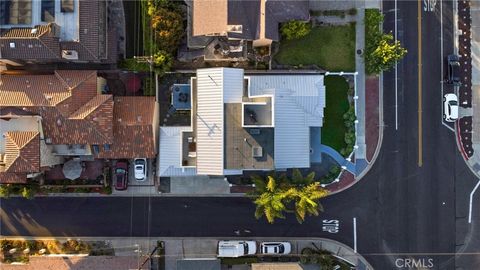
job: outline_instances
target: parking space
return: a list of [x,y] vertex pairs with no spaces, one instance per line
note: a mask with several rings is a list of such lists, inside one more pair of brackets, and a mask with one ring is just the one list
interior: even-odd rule
[[134,159],[130,159],[132,160],[129,160],[128,183],[129,186],[152,186],[154,185],[153,164],[152,159],[147,159],[146,162],[147,166],[146,171],[146,179],[142,180],[138,180],[135,178],[135,174]]

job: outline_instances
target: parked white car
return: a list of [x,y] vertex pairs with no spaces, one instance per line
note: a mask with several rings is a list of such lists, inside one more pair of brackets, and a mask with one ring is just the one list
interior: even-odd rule
[[254,241],[230,240],[232,241],[220,241],[218,245],[218,257],[240,257],[244,256],[253,255],[256,253],[256,242]]
[[291,244],[288,242],[263,242],[260,247],[261,253],[267,255],[281,255],[290,254],[291,250]]
[[445,94],[444,99],[444,119],[449,122],[455,122],[458,118],[458,109],[459,111],[458,102],[458,98],[455,94],[449,93],[450,94]]
[[138,158],[134,160],[134,175],[136,180],[139,181],[143,181],[146,179],[147,173],[147,163],[145,158]]

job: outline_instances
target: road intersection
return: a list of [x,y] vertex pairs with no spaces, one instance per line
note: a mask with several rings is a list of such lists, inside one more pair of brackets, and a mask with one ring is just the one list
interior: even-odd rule
[[[33,202],[17,198],[1,201],[1,235],[95,237],[234,237],[237,230],[248,230],[251,237],[326,237],[345,243],[366,257],[376,269],[405,269],[405,260],[412,259],[421,260],[436,269],[454,269],[458,266],[468,269],[480,268],[468,255],[456,256],[456,252],[479,250],[480,236],[473,229],[480,221],[480,215],[474,214],[472,224],[468,224],[469,194],[478,181],[465,163],[455,144],[455,135],[441,118],[443,93],[455,90],[442,82],[445,61],[442,57],[454,52],[453,1],[384,1],[383,8],[386,17],[384,27],[387,32],[392,31],[408,52],[404,60],[398,63],[396,70],[384,74],[384,129],[383,144],[377,160],[366,176],[357,184],[345,191],[323,199],[325,212],[316,218],[311,218],[299,226],[293,216],[270,225],[253,217],[254,207],[249,198],[227,197],[184,198],[180,197],[73,197],[68,198],[56,197],[36,198]],[[473,204],[480,205],[476,199]]]

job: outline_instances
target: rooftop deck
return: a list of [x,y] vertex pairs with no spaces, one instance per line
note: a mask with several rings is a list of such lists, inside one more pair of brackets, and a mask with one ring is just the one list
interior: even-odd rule
[[273,128],[242,128],[242,103],[234,104],[225,104],[225,169],[248,169],[252,170],[269,169],[273,169],[274,165],[274,132]]

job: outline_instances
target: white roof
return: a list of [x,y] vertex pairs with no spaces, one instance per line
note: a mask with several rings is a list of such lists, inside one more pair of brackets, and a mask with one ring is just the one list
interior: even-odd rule
[[191,131],[191,127],[160,127],[159,160],[158,173],[157,173],[160,177],[183,176],[189,176],[197,174],[195,168],[181,168],[182,142],[182,131]]
[[302,168],[310,166],[310,127],[321,127],[323,122],[323,109],[325,106],[325,89],[322,75],[252,75],[250,78],[250,96],[255,96],[274,95],[274,156],[275,168],[279,169],[288,168]]
[[197,113],[196,117],[197,131],[197,173],[209,175],[223,175],[224,161],[224,102],[241,102],[242,91],[243,69],[221,68],[210,68],[208,69],[201,69],[197,70]]

